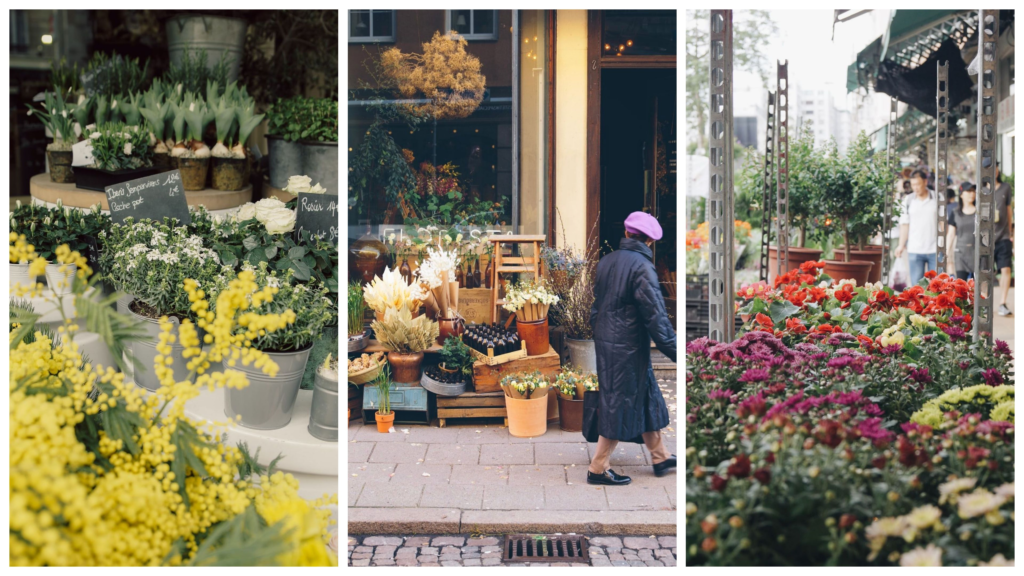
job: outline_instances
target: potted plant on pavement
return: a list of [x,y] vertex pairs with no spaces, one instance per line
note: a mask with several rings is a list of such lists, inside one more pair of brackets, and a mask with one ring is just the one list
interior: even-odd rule
[[592,233],[583,263],[566,293],[556,302],[561,311],[561,320],[565,333],[565,341],[571,364],[593,374],[597,371],[593,329],[590,322],[591,311],[595,298],[596,269],[599,257],[597,241],[598,235]]
[[586,391],[598,391],[598,382],[594,374],[569,367],[565,367],[556,377],[554,388],[557,394],[560,428],[565,431],[576,432],[582,431],[583,409],[583,398]]
[[547,316],[550,306],[558,303],[559,299],[546,285],[543,281],[537,283],[528,279],[519,281],[508,288],[505,299],[504,309],[516,315],[516,325],[519,336],[526,344],[528,356],[542,355],[548,352],[550,348]]
[[383,433],[388,433],[392,427],[395,417],[391,409],[390,395],[392,384],[390,368],[385,365],[373,381],[373,385],[377,392],[378,408],[375,414],[375,418],[378,432]]
[[549,381],[539,372],[531,373],[517,373],[509,374],[502,378],[500,385],[504,392],[510,434],[515,437],[529,438],[543,435],[547,429],[547,422]]
[[78,136],[74,130],[75,120],[72,113],[75,107],[66,103],[64,99],[64,94],[56,87],[54,92],[45,93],[43,104],[44,110],[38,110],[30,105],[28,114],[36,116],[50,132],[54,141],[46,146],[46,152],[51,181],[59,183],[74,183],[74,173],[71,168],[72,158],[72,145],[78,141]]
[[840,157],[836,141],[832,140],[825,146],[825,154],[819,167],[819,171],[822,187],[820,191],[822,204],[831,218],[838,222],[845,246],[842,260],[825,260],[825,273],[835,280],[854,279],[860,286],[867,282],[873,262],[864,260],[853,260],[850,253],[852,249],[851,236],[852,222],[856,221],[864,207],[871,204],[877,191],[866,189],[855,185],[849,159]]
[[256,267],[245,264],[242,270],[252,270],[257,287],[273,295],[273,300],[257,302],[257,297],[253,296],[252,309],[257,313],[276,316],[285,320],[285,325],[272,332],[257,326],[243,326],[237,333],[252,343],[252,348],[266,354],[279,368],[274,376],[264,375],[259,365],[235,362],[233,358],[226,361],[227,365],[246,374],[251,385],[242,389],[226,389],[225,414],[230,417],[240,416],[239,425],[268,431],[288,426],[314,341],[332,319],[331,308],[333,304],[327,296],[327,288],[317,282],[293,285],[290,281],[291,272],[287,269],[281,274],[270,270],[266,262]]
[[372,324],[372,328],[382,346],[389,351],[388,360],[394,371],[394,380],[399,383],[418,386],[422,376],[422,364],[425,350],[431,347],[438,335],[438,324],[425,316],[413,317],[407,307],[386,309],[383,320],[375,320]]
[[[203,238],[189,233],[187,228],[173,225],[175,220],[165,218],[163,222],[144,220],[137,222],[128,217],[123,224],[113,224],[103,239],[101,262],[106,271],[106,277],[117,291],[132,296],[125,311],[143,325],[150,339],[132,341],[133,356],[139,363],[133,376],[136,384],[152,391],[159,388],[160,382],[153,369],[155,357],[159,354],[158,345],[161,317],[167,317],[176,325],[185,320],[196,321],[197,315],[183,286],[187,279],[194,280],[209,299],[215,302],[215,297],[227,284],[229,276],[234,277],[234,270],[222,265],[216,252],[204,246]],[[178,382],[189,375],[188,361],[183,355],[185,347],[178,342],[172,342],[170,351],[163,356],[171,358],[171,367]]]

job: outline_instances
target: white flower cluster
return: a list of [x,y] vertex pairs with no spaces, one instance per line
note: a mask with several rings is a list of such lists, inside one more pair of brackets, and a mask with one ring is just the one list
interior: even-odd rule
[[431,289],[441,286],[443,273],[447,271],[449,282],[454,281],[460,260],[455,250],[446,251],[440,248],[436,250],[432,249],[428,249],[428,257],[420,265],[416,272],[417,277]]
[[560,301],[559,297],[542,285],[530,283],[522,283],[511,286],[508,290],[503,308],[510,312],[515,312],[519,310],[527,304],[537,304],[552,305],[556,304]]
[[311,184],[312,180],[309,176],[303,175],[290,176],[283,191],[295,194],[300,192],[307,193],[313,193],[322,194],[326,193],[326,189],[322,187],[319,183],[315,184]]
[[296,219],[296,215],[294,211],[286,207],[285,203],[275,198],[266,198],[254,203],[247,203],[238,208],[233,217],[235,222],[244,222],[254,218],[264,225],[268,232],[272,234],[284,234],[294,230]]

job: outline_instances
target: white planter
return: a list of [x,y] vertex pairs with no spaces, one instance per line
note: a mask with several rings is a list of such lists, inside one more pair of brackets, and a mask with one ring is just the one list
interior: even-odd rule
[[9,268],[10,272],[9,283],[9,287],[13,290],[18,285],[25,287],[27,287],[34,283],[28,272],[29,264],[15,264],[11,263]]
[[[71,292],[73,283],[77,270],[77,265],[52,263],[45,266],[45,274],[48,286],[56,295],[61,296]],[[61,267],[65,267],[65,272],[60,271]]]

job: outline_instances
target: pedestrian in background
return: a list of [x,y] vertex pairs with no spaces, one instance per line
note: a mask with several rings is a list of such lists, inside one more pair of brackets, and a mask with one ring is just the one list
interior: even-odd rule
[[947,221],[948,225],[946,244],[947,262],[953,263],[956,277],[960,279],[966,280],[974,273],[974,260],[976,229],[976,186],[968,182],[963,182],[960,187],[961,191],[959,202],[953,206]]
[[1000,316],[1008,316],[1013,314],[1007,305],[1007,301],[1011,280],[1013,253],[1013,226],[1012,197],[1009,183],[1003,181],[998,161],[996,168],[996,177],[998,185],[993,193],[994,211],[993,235],[995,240],[993,251],[996,267],[999,271],[1000,304],[997,311]]
[[927,270],[934,270],[936,265],[937,231],[937,199],[934,192],[927,189],[927,174],[921,170],[914,170],[910,179],[913,193],[904,199],[902,212],[900,218],[899,243],[894,256],[899,259],[905,251],[908,255],[910,274],[908,286],[917,284]]

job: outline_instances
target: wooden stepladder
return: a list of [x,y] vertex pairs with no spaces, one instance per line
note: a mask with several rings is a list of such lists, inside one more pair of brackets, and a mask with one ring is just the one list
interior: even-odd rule
[[[546,240],[546,235],[495,235],[488,238],[493,245],[494,264],[492,268],[491,287],[491,323],[497,322],[499,314],[498,307],[505,303],[504,299],[499,298],[500,285],[499,281],[502,274],[523,273],[533,273],[535,281],[539,281],[542,276],[541,246]],[[533,251],[533,257],[523,256],[520,248],[520,256],[503,256],[502,244],[527,245],[532,245]]]

